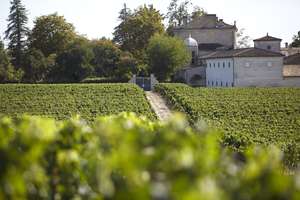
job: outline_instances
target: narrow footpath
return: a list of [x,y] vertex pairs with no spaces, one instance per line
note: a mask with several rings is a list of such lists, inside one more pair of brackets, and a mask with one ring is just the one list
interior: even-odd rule
[[147,91],[149,92],[146,92],[146,96],[148,100],[149,101],[152,108],[156,114],[159,120],[164,121],[168,119],[171,115],[171,111],[170,110],[167,106],[165,100],[157,93],[151,91]]

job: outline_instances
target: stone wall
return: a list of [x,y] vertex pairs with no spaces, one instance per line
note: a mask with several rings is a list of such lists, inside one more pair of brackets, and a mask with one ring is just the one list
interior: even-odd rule
[[283,57],[267,57],[263,58],[256,57],[252,58],[234,58],[234,85],[238,87],[249,87],[253,86],[262,87],[272,87],[281,86],[283,83],[283,77],[282,73],[283,67]]
[[[178,79],[180,78],[184,80],[187,84],[195,86],[206,86],[206,68],[203,66],[199,66],[197,67],[189,67],[184,69],[177,72],[176,77]],[[193,78],[199,77],[200,75],[201,79],[195,79]]]
[[[279,41],[255,41],[254,43],[254,47],[257,48],[263,49],[276,52],[280,53],[281,51],[281,42]],[[270,49],[268,48],[269,46],[270,48]]]
[[285,87],[300,87],[300,77],[284,77],[282,81],[281,82],[280,86]]

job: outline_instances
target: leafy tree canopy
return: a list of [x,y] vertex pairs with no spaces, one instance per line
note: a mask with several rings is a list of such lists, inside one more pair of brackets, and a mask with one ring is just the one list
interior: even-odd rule
[[298,34],[293,37],[293,42],[291,43],[291,47],[300,47],[300,32],[299,30]]
[[148,6],[144,5],[135,10],[133,13],[125,11],[124,8],[119,17],[121,21],[119,25],[115,28],[114,37],[114,41],[120,45],[122,50],[128,51],[134,54],[134,56],[142,62],[145,60],[144,54],[144,50],[148,44],[149,40],[154,34],[159,33],[163,33],[164,31],[163,18],[159,11],[154,8],[152,4]]
[[173,37],[162,35],[156,35],[151,38],[147,51],[149,62],[150,71],[155,74],[160,81],[164,81],[170,79],[173,74],[179,69],[190,62],[191,56],[184,43],[181,39]]
[[24,78],[26,82],[45,82],[47,81],[47,77],[54,67],[55,65],[56,54],[52,54],[47,57],[39,50],[34,48],[30,48],[26,53],[25,64],[25,76]]
[[57,13],[43,16],[37,18],[34,23],[34,27],[31,33],[29,38],[30,44],[30,48],[34,48],[40,50],[46,57],[53,53],[58,54],[62,53],[63,51],[67,49],[69,45],[73,43],[76,37],[74,26],[66,21],[64,17],[57,15]]
[[51,76],[53,81],[64,82],[79,82],[85,78],[93,74],[93,67],[91,63],[94,57],[94,55],[89,43],[87,43],[83,40],[78,40],[70,46],[67,50],[60,54],[58,56],[56,60],[56,66],[54,70],[52,71]]
[[110,40],[103,38],[104,39],[96,40],[92,41],[92,45],[94,56],[93,62],[92,62],[95,68],[95,75],[99,77],[106,77],[113,76],[115,70],[116,70],[117,66],[117,62],[119,62],[121,54],[121,50],[120,50],[119,46],[118,46]]
[[166,15],[168,19],[169,27],[181,26],[184,25],[184,20],[189,21],[198,17],[206,13],[203,8],[202,8],[198,6],[193,6],[191,0],[186,0],[182,2],[183,1],[176,0],[172,0],[169,5],[167,15]]
[[173,29],[174,27],[179,26],[183,26],[186,20],[187,23],[188,22],[199,17],[206,13],[203,8],[202,8],[198,6],[193,6],[191,0],[179,1],[181,0],[171,0],[166,17],[168,20],[168,25],[167,32],[170,36],[174,36]]
[[17,70],[11,65],[9,56],[4,48],[4,45],[2,41],[0,39],[0,83],[15,82],[19,82],[21,79],[23,75],[23,71],[21,69]]

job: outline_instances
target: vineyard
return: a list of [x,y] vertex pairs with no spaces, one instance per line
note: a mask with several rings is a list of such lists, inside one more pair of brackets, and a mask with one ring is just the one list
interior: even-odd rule
[[150,119],[154,120],[156,118],[149,105],[142,90],[138,87],[132,84],[79,84],[51,85],[47,84],[43,85],[33,85],[19,84],[17,85],[9,84],[7,85],[0,85],[0,97],[1,101],[0,108],[0,115],[6,115],[14,117],[17,117],[25,113],[30,115],[34,115],[52,117],[59,120],[63,119],[67,119],[74,115],[80,114],[85,120],[92,121],[98,116],[117,114],[121,112],[134,112],[140,115],[146,116]]
[[288,164],[293,166],[297,164],[300,160],[300,88],[239,88],[223,89],[219,88],[215,89],[205,88],[192,88],[182,84],[160,84],[155,89],[164,96],[174,108],[187,114],[191,123],[195,124],[200,120],[204,120],[210,125],[224,130],[223,141],[224,143],[236,149],[241,149],[252,144],[276,144],[283,148],[287,153],[286,155]]
[[153,122],[130,113],[125,113],[117,116],[110,116],[98,118],[89,126],[78,118],[70,119],[66,121],[58,121],[36,117],[22,117],[16,120],[6,117],[0,118],[0,153],[1,157],[0,174],[0,199],[42,199],[115,200],[122,199],[141,200],[145,199],[204,200],[228,200],[261,199],[265,200],[282,199],[297,200],[300,196],[299,175],[284,175],[283,171],[280,151],[275,147],[265,149],[261,147],[250,148],[243,154],[232,153],[219,145],[218,133],[201,127],[192,130],[183,116],[176,116],[167,123]]

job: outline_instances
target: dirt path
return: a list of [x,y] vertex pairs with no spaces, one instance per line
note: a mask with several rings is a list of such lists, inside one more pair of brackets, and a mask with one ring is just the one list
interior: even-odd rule
[[149,101],[152,108],[156,114],[159,120],[164,121],[168,119],[170,117],[171,113],[170,109],[167,107],[166,103],[162,97],[157,93],[150,91],[151,92],[146,92],[146,96],[148,100]]

